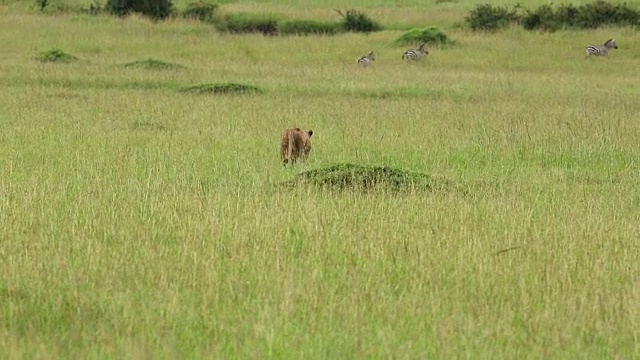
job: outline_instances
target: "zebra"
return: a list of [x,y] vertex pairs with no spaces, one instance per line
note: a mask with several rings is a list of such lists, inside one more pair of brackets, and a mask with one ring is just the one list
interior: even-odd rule
[[357,63],[362,66],[366,66],[369,65],[375,60],[375,56],[373,51],[370,51],[367,56],[364,56],[357,59]]
[[589,57],[590,55],[601,56],[608,56],[610,48],[618,49],[618,46],[616,44],[614,39],[610,39],[605,42],[603,46],[600,46],[590,45],[586,47],[586,56]]
[[429,53],[427,48],[426,47],[426,43],[422,43],[418,49],[417,50],[413,49],[410,49],[404,52],[402,56],[402,59],[411,60],[419,60],[422,56],[427,54]]

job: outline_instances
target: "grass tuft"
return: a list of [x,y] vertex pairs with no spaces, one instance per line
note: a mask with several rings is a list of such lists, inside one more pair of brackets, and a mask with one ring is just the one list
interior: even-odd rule
[[140,68],[152,70],[176,70],[186,68],[179,64],[172,63],[152,58],[141,60],[131,62],[124,64],[124,67],[131,68]]
[[426,174],[404,170],[387,166],[366,166],[349,163],[339,163],[328,167],[306,171],[299,174],[292,180],[283,183],[283,185],[291,187],[301,185],[313,185],[334,190],[349,190],[366,191],[379,190],[392,192],[413,191],[461,191],[444,179],[438,179]]
[[53,48],[48,50],[41,52],[37,59],[42,62],[47,63],[47,62],[64,63],[69,63],[77,60],[77,57],[64,52],[63,50],[57,48]]
[[167,127],[163,124],[146,121],[135,121],[131,124],[130,128],[133,130],[150,130],[163,131],[167,130]]
[[219,84],[202,84],[187,86],[180,89],[181,92],[190,92],[204,94],[204,93],[223,94],[239,94],[260,93],[263,91],[257,87],[250,85],[241,84],[233,83],[221,83]]

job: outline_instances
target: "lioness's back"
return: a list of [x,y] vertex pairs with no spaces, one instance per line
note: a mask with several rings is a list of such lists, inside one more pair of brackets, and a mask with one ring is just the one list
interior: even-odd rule
[[302,160],[306,160],[311,149],[310,137],[311,137],[313,133],[312,129],[307,131],[297,127],[296,128],[284,129],[281,133],[280,155],[285,166],[288,163],[294,164],[298,158],[302,158]]

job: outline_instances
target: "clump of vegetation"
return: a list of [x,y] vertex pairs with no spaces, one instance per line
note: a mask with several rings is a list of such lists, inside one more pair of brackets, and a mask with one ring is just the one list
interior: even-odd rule
[[471,11],[465,19],[466,24],[473,30],[494,31],[515,24],[521,24],[526,30],[533,30],[554,31],[560,29],[576,28],[581,29],[592,29],[607,25],[626,26],[640,26],[640,11],[634,9],[625,4],[614,4],[599,0],[592,3],[576,6],[572,4],[563,4],[556,7],[551,4],[544,4],[534,10],[527,10],[522,13],[519,5],[512,8],[504,6],[495,6],[488,4],[479,5]]
[[299,185],[312,185],[333,190],[348,190],[369,191],[378,190],[394,192],[409,191],[461,191],[444,179],[438,180],[426,174],[411,172],[387,166],[365,166],[348,163],[341,163],[329,167],[306,171],[297,175],[295,179],[283,183],[284,186],[292,187]]
[[210,23],[214,22],[215,16],[219,6],[216,4],[209,3],[202,1],[197,1],[189,4],[180,14],[183,18],[188,18]]
[[239,34],[244,33],[261,33],[264,35],[276,35],[278,31],[278,19],[271,15],[260,15],[245,13],[237,13],[235,14],[227,14],[216,22],[215,25],[219,31]]
[[523,27],[528,30],[533,30],[554,31],[560,29],[574,28],[587,29],[591,29],[600,27],[604,25],[635,26],[640,25],[640,11],[631,8],[625,4],[613,4],[603,1],[597,1],[592,3],[579,6],[575,6],[571,4],[566,5],[564,4],[554,8],[554,5],[542,5],[538,9],[531,11],[527,11],[522,20]]
[[219,94],[241,94],[258,93],[262,92],[259,88],[251,85],[240,84],[234,83],[223,83],[219,84],[201,84],[184,87],[179,90],[185,92],[201,93],[202,94],[206,93]]
[[338,10],[334,10],[342,16],[341,26],[345,31],[352,32],[362,32],[367,33],[381,30],[382,28],[376,21],[372,20],[369,16],[362,12],[355,10],[351,9],[344,12]]
[[481,4],[472,9],[465,18],[465,21],[473,31],[493,31],[501,29],[518,22],[520,18],[517,7],[510,9],[506,6],[496,6],[489,4]]
[[36,4],[37,4],[40,10],[40,11],[44,11],[49,4],[49,1],[47,0],[36,0]]
[[430,27],[422,29],[413,29],[403,34],[395,40],[398,45],[409,45],[423,43],[434,44],[440,46],[449,46],[456,43],[448,37],[443,31],[436,27]]
[[[551,31],[557,29],[559,25],[557,20],[557,16],[552,6],[547,4],[541,6],[537,9],[532,11],[527,9],[526,15],[523,15],[522,24],[525,29],[530,30],[538,29]],[[570,12],[577,11],[577,9],[572,5],[568,5],[564,8]]]
[[311,20],[291,20],[283,23],[278,29],[279,33],[283,35],[333,35],[342,31],[340,24],[332,22],[323,22]]
[[106,9],[103,3],[99,0],[93,0],[91,4],[89,4],[89,7],[83,7],[81,8],[81,12],[89,14],[94,16],[105,13]]
[[37,59],[42,62],[69,63],[77,60],[77,57],[64,52],[63,50],[56,48],[52,48],[52,49],[41,52]]
[[154,20],[163,20],[172,15],[174,10],[172,0],[107,0],[107,10],[112,14],[119,16],[124,16],[130,13],[138,13],[148,17]]
[[582,28],[596,28],[605,25],[632,26],[636,26],[640,25],[640,11],[632,8],[626,4],[614,4],[604,1],[596,1],[589,4],[585,4],[579,7],[579,15],[575,24]]
[[131,62],[124,64],[124,67],[131,68],[142,68],[152,70],[172,70],[181,69],[185,67],[178,64],[171,63],[156,59],[152,58],[141,60]]
[[133,130],[146,130],[163,131],[167,130],[167,128],[164,124],[151,122],[147,121],[135,121],[131,124],[130,128]]

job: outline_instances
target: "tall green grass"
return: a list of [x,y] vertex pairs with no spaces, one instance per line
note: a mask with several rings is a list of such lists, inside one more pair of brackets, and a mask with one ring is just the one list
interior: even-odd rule
[[[538,35],[517,28],[493,36],[451,31],[456,46],[431,52],[420,63],[401,62],[403,48],[393,44],[400,31],[320,37],[221,36],[205,24],[177,21],[156,24],[135,16],[125,19],[71,15],[38,16],[4,6],[0,11],[0,69],[0,358],[363,358],[533,358],[630,359],[638,357],[640,199],[638,129],[637,32],[623,28]],[[284,191],[280,185],[300,172],[345,163],[402,168],[450,181],[468,190],[407,193],[332,191],[305,185]],[[280,129],[296,126],[314,129],[309,162],[283,169],[278,154]],[[194,94],[177,91],[184,86],[208,83],[246,83],[264,91],[254,94]],[[608,58],[584,59],[584,46],[614,37],[619,46]],[[54,46],[82,59],[70,64],[41,63],[34,57]],[[156,58],[185,68],[157,71],[121,65],[133,60]],[[376,62],[364,70],[354,60],[369,50],[376,50]]]

